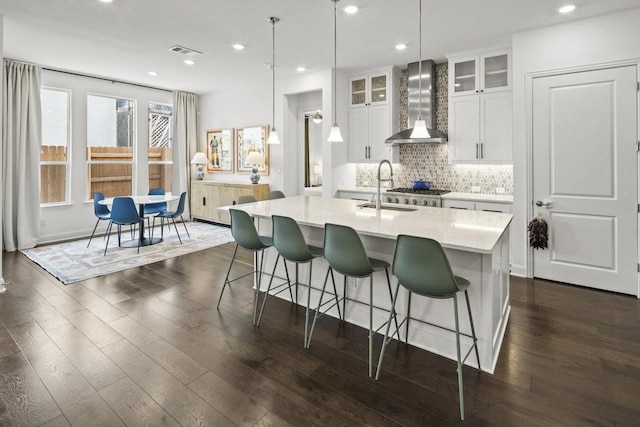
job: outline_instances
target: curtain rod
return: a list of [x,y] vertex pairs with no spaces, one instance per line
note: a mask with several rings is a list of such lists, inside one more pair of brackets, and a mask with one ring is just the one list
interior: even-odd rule
[[135,83],[122,81],[114,79],[103,77],[85,74],[63,70],[52,68],[42,66],[41,68],[44,70],[50,71],[72,75],[82,77],[86,77],[101,80],[108,81],[113,83],[117,83],[130,85],[144,88],[169,92],[173,93],[175,91],[172,90],[161,88]]

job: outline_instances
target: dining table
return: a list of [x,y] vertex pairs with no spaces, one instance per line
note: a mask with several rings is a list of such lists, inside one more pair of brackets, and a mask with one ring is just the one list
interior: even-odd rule
[[[162,195],[149,195],[147,194],[143,195],[119,196],[120,197],[130,197],[138,207],[138,212],[141,218],[144,218],[144,205],[173,201],[179,199],[179,195],[176,195],[169,193]],[[161,242],[163,238],[157,237],[147,237],[145,234],[145,228],[144,221],[142,221],[140,227],[138,240],[133,240],[122,242],[121,246],[128,247],[137,247],[139,242],[139,246],[150,246]],[[110,197],[97,202],[102,205],[107,205],[110,209],[113,202],[114,197]]]

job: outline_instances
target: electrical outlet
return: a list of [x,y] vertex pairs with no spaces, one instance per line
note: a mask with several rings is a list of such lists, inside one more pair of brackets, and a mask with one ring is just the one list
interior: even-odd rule
[[471,186],[471,192],[474,193],[479,193],[481,190],[480,186]]
[[496,194],[505,194],[505,188],[503,187],[496,187],[495,192],[496,190]]

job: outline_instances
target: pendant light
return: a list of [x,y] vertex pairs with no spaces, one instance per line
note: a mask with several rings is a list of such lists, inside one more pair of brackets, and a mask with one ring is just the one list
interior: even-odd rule
[[422,111],[421,106],[422,89],[421,85],[422,81],[422,61],[421,57],[422,53],[422,18],[421,20],[422,12],[422,0],[418,0],[419,2],[419,80],[418,78],[419,86],[419,100],[418,117],[415,122],[410,138],[412,139],[417,138],[431,138],[426,127],[426,124],[421,115]]
[[334,103],[333,114],[334,122],[329,136],[327,142],[344,142],[340,132],[340,129],[337,123],[336,114],[337,105],[336,96],[336,79],[337,57],[337,4],[339,0],[329,0],[334,2],[334,64],[333,71],[332,88]]
[[275,17],[270,17],[269,21],[272,25],[272,125],[267,143],[268,144],[279,144],[281,143],[278,137],[277,132],[275,128],[275,67],[276,69],[275,60],[275,24],[279,22],[279,18]]

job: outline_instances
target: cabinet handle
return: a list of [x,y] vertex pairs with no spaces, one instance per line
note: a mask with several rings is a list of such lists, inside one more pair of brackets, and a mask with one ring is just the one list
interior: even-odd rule
[[202,205],[205,206],[206,206],[206,197],[203,196],[202,199]]
[[481,143],[480,146],[480,151],[481,157],[483,160],[484,156],[484,143]]
[[476,159],[480,158],[479,157],[479,143],[476,143]]

